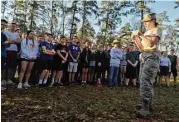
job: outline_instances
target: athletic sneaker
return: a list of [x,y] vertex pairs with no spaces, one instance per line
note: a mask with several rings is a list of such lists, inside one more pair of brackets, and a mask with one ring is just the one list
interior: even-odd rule
[[1,83],[1,85],[6,85],[7,84],[6,80],[2,80]]
[[1,87],[1,90],[6,90],[6,88],[5,87]]
[[96,85],[97,87],[101,87],[102,85],[99,81]]
[[63,86],[63,83],[62,82],[58,82],[58,86]]
[[86,85],[87,84],[86,81],[82,81],[82,85]]
[[11,80],[9,80],[8,79],[7,84],[14,85],[16,84]]
[[27,88],[31,87],[27,82],[26,84],[25,82],[24,87]]
[[49,86],[49,87],[53,87],[55,85],[51,83]]
[[17,87],[17,89],[22,89],[22,83],[19,83]]

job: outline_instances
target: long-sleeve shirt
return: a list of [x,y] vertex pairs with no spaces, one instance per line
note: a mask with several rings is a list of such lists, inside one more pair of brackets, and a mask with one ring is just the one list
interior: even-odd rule
[[6,49],[5,44],[4,42],[8,40],[7,39],[6,35],[2,32],[1,33],[1,58],[3,58],[7,57]]
[[110,52],[110,57],[111,55],[110,62],[110,66],[114,66],[119,67],[120,65],[120,61],[122,58],[122,51],[118,48],[112,48]]
[[[5,32],[4,33],[8,39],[12,40],[16,40],[20,39],[20,37],[18,33],[14,32],[7,31]],[[6,48],[6,50],[11,51],[18,51],[18,49],[17,44],[10,44],[10,46]]]
[[[95,55],[96,62],[96,66],[99,67],[98,64],[98,63],[102,63],[102,60],[104,60],[102,54],[102,52],[98,50]],[[100,67],[101,67],[101,66],[100,65]]]

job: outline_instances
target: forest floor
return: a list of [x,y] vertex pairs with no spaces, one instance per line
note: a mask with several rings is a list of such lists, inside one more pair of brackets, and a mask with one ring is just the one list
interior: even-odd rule
[[179,122],[179,84],[177,88],[172,87],[168,88],[164,86],[160,87],[159,86],[155,87],[154,110],[152,114],[148,117],[144,119],[140,119],[136,118],[135,114],[136,110],[136,106],[139,102],[139,89],[132,87],[118,87],[110,88],[106,86],[99,87],[88,85],[90,86],[86,86],[77,85],[60,88],[56,87],[52,88],[40,88],[34,87],[27,90],[18,90],[15,88],[7,88],[7,90],[1,92],[1,118],[2,122],[30,122],[30,121],[34,122],[38,121],[49,122],[81,122],[79,121],[88,122],[96,121],[103,122],[145,122],[161,122],[165,121],[170,122]]

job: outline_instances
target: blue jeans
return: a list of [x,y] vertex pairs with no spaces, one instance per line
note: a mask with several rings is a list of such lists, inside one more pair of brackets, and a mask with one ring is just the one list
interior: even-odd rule
[[118,74],[120,73],[120,69],[119,71],[120,67],[112,66],[110,66],[110,72],[109,81],[109,85],[113,85],[114,84],[116,86],[118,86],[119,82],[118,81]]

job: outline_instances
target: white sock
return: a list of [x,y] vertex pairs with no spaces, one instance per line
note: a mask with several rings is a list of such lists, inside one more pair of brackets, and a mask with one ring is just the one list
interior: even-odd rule
[[39,78],[39,83],[37,84],[42,84],[42,81],[44,80],[40,79]]
[[58,83],[58,81],[56,79],[54,83]]
[[54,80],[56,79],[52,78],[52,80],[51,84],[53,85],[54,84]]
[[54,83],[55,78],[52,78],[52,82]]
[[46,84],[47,83],[47,79],[44,79],[44,82],[42,83]]
[[58,83],[62,83],[61,82],[59,79]]

